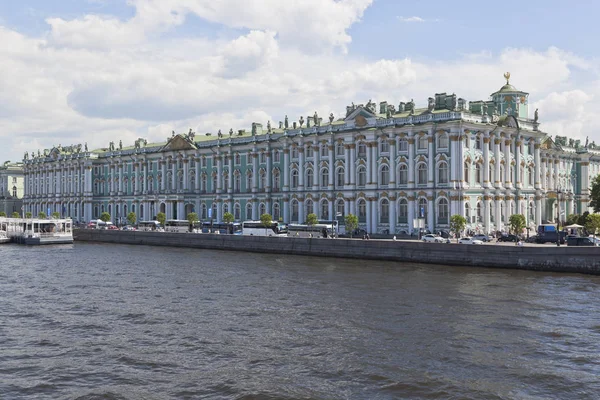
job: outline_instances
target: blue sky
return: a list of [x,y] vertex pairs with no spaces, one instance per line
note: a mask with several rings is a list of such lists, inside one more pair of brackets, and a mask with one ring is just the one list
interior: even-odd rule
[[246,128],[252,122],[281,121],[284,115],[311,115],[316,108],[322,114],[342,114],[346,104],[385,100],[395,103],[412,98],[422,107],[433,93],[447,91],[472,100],[484,99],[503,84],[502,72],[511,70],[513,85],[531,93],[532,110],[539,107],[542,126],[549,135],[557,134],[600,141],[600,125],[592,115],[600,104],[600,80],[598,70],[598,47],[594,42],[600,31],[595,19],[600,13],[600,1],[507,0],[498,5],[472,1],[330,0],[264,0],[257,2],[233,0],[0,0],[0,55],[5,62],[0,66],[0,135],[7,137],[9,145],[0,150],[0,159],[19,159],[25,150],[87,142],[93,147],[106,146],[109,140],[131,142],[140,137],[162,141],[172,129],[208,131]]

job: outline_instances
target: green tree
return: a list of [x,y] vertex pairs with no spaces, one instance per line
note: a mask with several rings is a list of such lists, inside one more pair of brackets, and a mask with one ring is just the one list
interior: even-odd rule
[[233,214],[229,212],[227,212],[223,214],[223,218],[222,218],[225,223],[232,223],[234,220],[235,219]]
[[11,216],[13,218],[20,218],[20,216],[19,212],[13,212]]
[[102,212],[100,216],[100,220],[104,221],[102,222],[106,222],[110,221],[111,217],[109,213],[107,212]]
[[316,214],[312,213],[311,213],[307,215],[306,224],[310,226],[316,225],[318,222],[318,218]]
[[582,215],[576,214],[569,214],[566,220],[566,225],[570,225],[577,224],[578,221],[581,216]]
[[187,219],[189,223],[190,227],[190,230],[193,230],[194,224],[199,221],[199,219],[198,214],[194,212],[191,212],[187,214]]
[[271,226],[272,222],[272,217],[270,214],[266,213],[260,216],[260,220],[262,224],[265,228],[266,232],[264,233],[268,234],[267,231]]
[[600,214],[589,214],[587,221],[587,223],[585,227],[589,234],[590,232],[595,237],[598,232],[600,229]]
[[586,211],[578,218],[577,223],[578,224],[585,227],[587,226],[588,220],[590,213],[587,211]]
[[30,212],[26,212],[25,217],[26,218],[32,218],[32,213]]
[[166,216],[165,213],[161,212],[159,212],[156,216],[156,220],[160,223],[163,228],[166,220]]
[[526,221],[525,217],[521,214],[514,214],[509,217],[509,222],[510,230],[513,234],[517,235],[521,235],[523,230],[526,226]]
[[1,213],[0,211],[0,217],[7,217],[7,216],[6,212],[2,211]]
[[51,215],[53,219],[59,219],[60,217],[60,213],[56,212],[53,212]]
[[465,228],[467,223],[466,218],[461,215],[457,214],[450,216],[450,223],[449,227],[451,232],[453,232],[457,239],[457,243],[461,233]]
[[135,225],[136,221],[137,221],[137,217],[135,213],[136,212],[129,212],[127,216],[127,220],[131,225]]
[[39,212],[38,214],[38,218],[41,219],[45,219],[47,218],[47,214],[44,212]]
[[593,209],[594,213],[599,213],[600,211],[600,175],[598,175],[592,180],[591,185],[590,200],[590,205]]
[[359,221],[357,216],[352,214],[349,214],[345,216],[345,227],[347,235],[349,233],[351,238],[352,238],[354,231],[358,228],[359,224]]

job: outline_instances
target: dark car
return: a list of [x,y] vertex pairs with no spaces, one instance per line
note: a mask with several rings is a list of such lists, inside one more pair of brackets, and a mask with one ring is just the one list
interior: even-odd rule
[[509,235],[504,235],[499,238],[498,237],[498,242],[517,242],[521,239],[517,236],[512,234],[507,234]]
[[568,237],[567,238],[567,245],[570,246],[599,246],[598,242],[594,239],[589,237],[582,237],[570,236]]
[[534,235],[529,237],[524,241],[527,243],[537,243],[538,237],[537,235]]

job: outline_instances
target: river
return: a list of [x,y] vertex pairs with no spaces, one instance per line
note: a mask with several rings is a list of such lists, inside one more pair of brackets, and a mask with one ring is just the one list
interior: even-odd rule
[[600,277],[583,275],[427,265],[141,246],[77,243],[73,245],[38,247],[0,245],[0,399],[244,399],[597,399],[600,392]]

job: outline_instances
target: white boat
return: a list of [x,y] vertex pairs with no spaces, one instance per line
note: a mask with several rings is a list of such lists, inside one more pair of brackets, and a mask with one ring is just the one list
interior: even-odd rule
[[[24,244],[36,245],[39,244],[60,244],[73,243],[73,225],[71,219],[34,219],[12,218],[2,218],[0,221],[0,230],[4,232],[7,238],[6,242],[11,241]],[[0,231],[0,238],[2,238],[2,234]]]
[[0,244],[5,243],[7,243],[11,241],[11,239],[12,238],[8,237],[7,230],[8,225],[4,219],[1,221],[0,222]]

